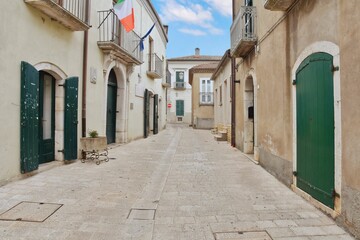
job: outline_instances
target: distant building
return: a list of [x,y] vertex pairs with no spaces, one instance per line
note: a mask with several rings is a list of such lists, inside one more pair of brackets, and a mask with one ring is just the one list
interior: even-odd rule
[[171,74],[171,87],[168,92],[168,103],[169,105],[167,119],[169,123],[184,123],[191,124],[191,86],[189,83],[189,69],[197,65],[220,60],[222,56],[216,56],[200,55],[200,49],[196,47],[194,55],[179,57],[168,59],[168,67]]
[[216,62],[208,63],[199,65],[194,67],[189,70],[189,83],[192,87],[192,95],[191,124],[194,128],[201,129],[212,129],[214,126],[214,102],[213,81],[210,79],[215,70],[219,62]]

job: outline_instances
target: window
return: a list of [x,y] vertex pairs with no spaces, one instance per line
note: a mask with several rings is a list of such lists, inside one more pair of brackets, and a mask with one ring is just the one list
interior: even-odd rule
[[176,74],[176,82],[184,82],[184,71],[177,71]]
[[213,83],[210,79],[206,78],[200,78],[200,104],[213,104]]
[[219,89],[219,104],[221,107],[222,103],[222,86],[220,86]]

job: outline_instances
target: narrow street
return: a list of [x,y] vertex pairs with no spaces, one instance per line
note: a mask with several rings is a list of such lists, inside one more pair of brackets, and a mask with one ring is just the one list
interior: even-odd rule
[[[18,221],[0,221],[0,240],[28,240],[55,239],[78,240],[130,240],[173,240],[272,239],[293,239],[297,240],[314,239],[353,239],[330,218],[298,196],[262,168],[251,161],[238,150],[225,143],[216,142],[208,130],[197,130],[181,125],[168,125],[167,129],[156,135],[113,148],[109,151],[110,161],[97,165],[91,161],[84,163],[78,162],[45,170],[31,177],[10,183],[0,188],[0,219],[15,217]],[[21,202],[34,202],[35,206],[28,204],[19,211],[11,214],[5,212]],[[54,214],[48,209],[56,205]],[[41,220],[24,221],[28,218]]]

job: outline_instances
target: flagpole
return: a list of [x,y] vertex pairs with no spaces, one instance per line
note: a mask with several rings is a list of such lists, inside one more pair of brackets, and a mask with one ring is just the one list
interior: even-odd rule
[[103,20],[99,26],[98,28],[98,30],[109,16],[110,14],[111,13],[113,12],[113,9],[110,9],[108,14],[107,15]]

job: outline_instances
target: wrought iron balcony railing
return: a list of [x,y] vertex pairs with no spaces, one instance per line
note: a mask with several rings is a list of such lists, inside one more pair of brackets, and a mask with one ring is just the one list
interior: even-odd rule
[[213,93],[214,92],[200,92],[200,105],[212,105],[214,104]]
[[90,28],[88,17],[88,12],[87,14],[89,4],[89,0],[23,0],[28,4],[36,8],[53,19],[57,21],[69,29],[73,31],[84,31]]
[[184,82],[175,82],[175,84],[174,88],[178,90],[185,90],[186,88],[186,83]]
[[115,56],[124,61],[128,63],[139,65],[142,63],[142,53],[139,46],[140,38],[134,31],[126,32],[124,28],[121,24],[117,16],[110,10],[104,11],[99,11],[99,24],[101,24],[99,27],[99,39],[98,44],[99,48],[103,50],[104,53],[112,52]]
[[256,7],[252,6],[242,6],[239,12],[234,20],[230,30],[231,32],[231,55],[237,57],[242,57],[246,56],[249,51],[255,46],[257,40],[256,27]]
[[161,58],[154,53],[152,53],[148,55],[149,64],[149,68],[147,72],[148,75],[153,78],[161,78],[163,75],[163,62]]
[[163,86],[168,88],[171,87],[171,72],[167,69],[166,68],[166,73],[165,82],[162,83]]

